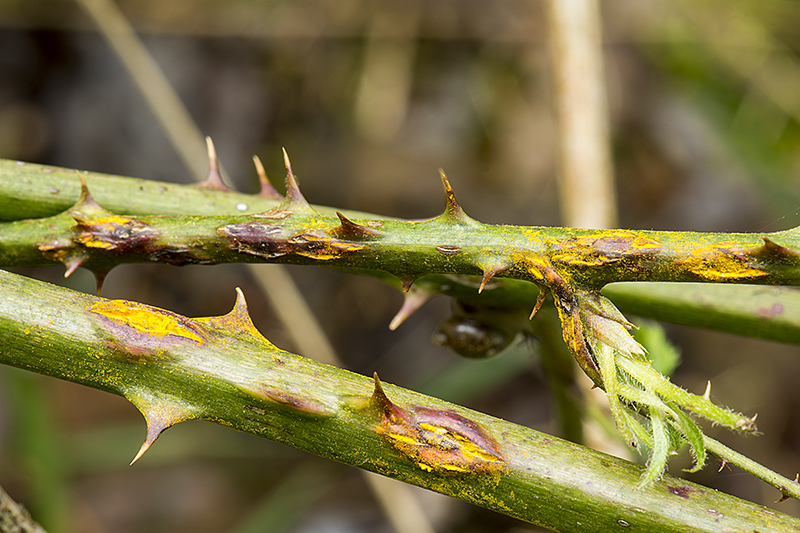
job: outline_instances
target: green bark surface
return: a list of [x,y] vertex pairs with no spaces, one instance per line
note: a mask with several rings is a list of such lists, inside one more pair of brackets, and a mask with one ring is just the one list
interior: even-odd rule
[[[613,283],[603,288],[603,293],[613,299],[623,312],[643,317],[737,333],[747,331],[749,335],[785,342],[800,343],[800,291],[768,287],[689,284]],[[180,185],[86,172],[87,184],[98,203],[112,212],[131,215],[228,215],[263,212],[276,207],[280,202],[271,199],[228,191],[209,190],[190,185]],[[63,214],[62,231],[75,223],[65,212],[80,198],[80,183],[73,170],[0,159],[0,220],[8,221],[46,217]],[[528,312],[538,293],[537,286],[527,281],[504,279],[488,285],[481,295],[476,294],[480,279],[427,274],[414,283],[433,293],[444,293],[466,303]],[[0,253],[6,266],[47,262],[36,247],[42,236],[29,234],[29,224],[0,225]],[[400,283],[394,276],[373,271],[368,273],[398,287]],[[377,215],[346,211],[347,216],[365,219],[378,219]],[[313,206],[317,211],[333,216],[334,210],[327,207]],[[756,234],[750,237],[754,245],[763,244]]]
[[[660,531],[797,531],[800,520],[670,476],[638,489],[642,467],[479,413],[390,385],[383,386],[389,404],[374,395],[374,380],[282,351],[258,334],[248,319],[242,298],[231,313],[222,317],[192,319],[132,302],[105,300],[0,271],[0,362],[122,395],[140,408],[148,423],[148,444],[164,429],[182,420],[202,419],[272,439],[341,462],[412,483],[549,528],[565,532]],[[447,441],[417,439],[412,452],[398,434],[413,439],[430,426],[450,429],[436,433]],[[459,453],[473,461],[461,461]]]

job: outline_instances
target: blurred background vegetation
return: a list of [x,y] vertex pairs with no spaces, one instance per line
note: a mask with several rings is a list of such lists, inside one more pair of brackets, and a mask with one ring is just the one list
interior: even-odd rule
[[[258,190],[250,155],[259,154],[272,178],[284,176],[280,147],[286,147],[309,202],[406,218],[430,217],[440,213],[443,202],[437,168],[444,167],[466,212],[484,222],[535,225],[561,225],[556,186],[558,147],[545,1],[528,0],[408,0],[403,2],[352,0],[125,0],[118,3],[202,130],[214,139],[230,185],[245,192]],[[773,231],[800,225],[800,2],[610,0],[601,4],[612,147],[621,227],[705,231]],[[52,533],[270,531],[319,532],[392,531],[359,473],[286,447],[204,423],[186,423],[169,430],[138,464],[127,467],[145,435],[142,417],[124,399],[5,367],[0,370],[0,483]],[[69,0],[0,0],[0,157],[180,183],[195,181],[124,68],[79,4]],[[403,299],[396,291],[375,281],[327,270],[298,267],[290,270],[346,366],[365,375],[377,370],[384,380],[437,395],[536,429],[559,434],[552,401],[533,340],[519,341],[496,361],[468,361],[429,341],[438,324],[450,315],[446,299],[435,299],[393,333],[386,328]],[[714,400],[758,417],[760,437],[712,435],[791,478],[800,468],[800,349],[791,346],[667,325],[667,336],[683,354],[674,381],[699,394],[710,378]],[[218,315],[231,309],[236,285],[244,288],[258,329],[280,347],[294,349],[248,269],[238,265],[178,269],[159,265],[135,265],[116,268],[106,281],[104,297],[138,300],[192,316]],[[415,488],[436,532],[535,531],[532,526]],[[774,503],[779,493],[741,472],[711,466],[690,479],[793,514],[800,513],[798,502]],[[92,275],[80,271],[64,282],[62,268],[26,270],[26,274],[92,292]],[[676,475],[689,464],[687,458],[670,466]]]

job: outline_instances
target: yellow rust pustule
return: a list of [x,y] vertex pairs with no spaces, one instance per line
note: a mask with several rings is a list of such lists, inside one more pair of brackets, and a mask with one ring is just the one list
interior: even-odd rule
[[602,386],[602,379],[597,365],[586,341],[586,333],[580,311],[580,307],[573,290],[564,278],[544,256],[538,255],[529,255],[518,258],[518,262],[527,270],[532,279],[539,287],[539,293],[531,315],[531,319],[543,304],[548,290],[552,295],[562,326],[562,334],[565,342],[580,366],[596,385]]
[[770,273],[761,269],[755,262],[751,261],[752,255],[735,243],[724,242],[697,249],[688,257],[680,261],[679,264],[702,279],[719,282],[732,281],[741,281],[764,277]]
[[392,446],[413,462],[419,468],[426,471],[445,473],[490,473],[502,470],[505,462],[497,442],[491,437],[475,422],[454,411],[415,406],[404,409],[391,402],[384,392],[376,372],[374,376],[374,391],[369,403],[370,407],[380,415],[380,425],[378,430]]
[[655,254],[662,249],[661,243],[640,233],[627,230],[609,230],[565,239],[555,240],[549,243],[551,250],[550,259],[555,262],[570,266],[587,267],[603,265]]
[[136,218],[114,214],[102,208],[93,198],[90,193],[84,177],[78,172],[81,183],[81,198],[68,212],[76,222],[73,231],[71,246],[76,248],[95,249],[121,254],[131,254],[147,249],[152,240],[158,236],[158,232],[148,224]]
[[49,259],[63,263],[66,267],[65,277],[69,277],[79,266],[85,266],[94,272],[97,281],[99,294],[102,283],[110,267],[93,265],[91,260],[93,253],[100,252],[121,255],[147,253],[153,240],[159,235],[152,227],[138,219],[113,214],[101,207],[90,194],[84,175],[76,172],[81,182],[81,194],[78,201],[68,212],[76,222],[69,236],[62,236],[38,244],[38,249]]
[[96,249],[119,254],[128,254],[149,251],[151,242],[159,235],[150,225],[134,218],[110,214],[104,216],[83,218],[73,214],[77,223],[74,229],[73,243],[87,249]]
[[179,346],[198,346],[206,343],[202,330],[189,319],[174,313],[139,303],[122,300],[101,300],[91,305],[88,311],[97,317],[99,325],[110,337],[109,347],[118,352],[127,359],[134,362],[143,362],[159,360],[167,356],[170,349]]

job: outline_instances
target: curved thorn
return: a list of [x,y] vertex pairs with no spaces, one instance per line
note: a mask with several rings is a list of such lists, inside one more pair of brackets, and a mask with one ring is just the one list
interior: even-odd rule
[[710,401],[711,385],[710,379],[709,381],[708,379],[706,388],[704,393],[703,396],[704,399]]
[[404,411],[401,410],[390,401],[384,391],[377,372],[373,373],[374,386],[372,394],[369,401],[373,408],[377,409],[384,416],[395,416],[404,414]]
[[219,167],[216,150],[213,142],[210,136],[205,137],[208,155],[208,171],[206,180],[196,186],[211,190],[226,191],[230,190],[225,184],[222,179]]
[[509,268],[509,265],[502,263],[498,263],[490,267],[483,267],[483,275],[478,291],[479,294],[482,293],[486,286],[492,278],[500,272]]
[[444,214],[442,215],[463,224],[474,224],[475,221],[468,216],[466,214],[458,203],[453,190],[443,170],[440,167],[439,171],[445,192],[446,202]]
[[546,298],[546,294],[540,287],[534,307],[530,315],[529,320],[532,320],[537,313],[541,308]]
[[137,403],[135,399],[129,398],[137,407],[144,414],[147,425],[147,431],[145,440],[140,449],[130,464],[134,464],[151,446],[157,439],[163,431],[182,421],[192,418],[189,412],[176,406],[171,405],[167,402],[160,405],[151,403],[144,411]]
[[273,187],[269,180],[263,165],[260,159],[257,155],[253,155],[253,161],[256,168],[260,186],[260,190],[258,196],[264,197],[277,200],[282,200],[283,196]]
[[150,440],[148,434],[148,438],[144,442],[136,455],[133,459],[129,464],[131,467],[138,459],[139,460],[155,441],[155,439]]
[[98,297],[100,296],[106,277],[109,271],[92,271],[95,277],[96,285],[96,293]]
[[382,231],[360,225],[352,221],[339,211],[336,211],[336,215],[340,220],[341,224],[329,231],[330,233],[339,238],[345,238],[353,240],[359,240],[377,238],[386,234]]
[[301,208],[308,207],[309,205],[301,193],[295,176],[293,173],[288,155],[284,147],[282,149],[285,166],[287,171],[286,184],[287,183],[285,200],[294,208]]
[[410,290],[416,278],[412,279],[401,279],[402,287],[403,292],[406,293]]
[[84,215],[88,215],[94,212],[106,212],[96,201],[93,197],[90,192],[84,175],[75,169],[75,171],[81,182],[81,193],[79,199],[73,207],[68,211],[78,222]]
[[374,383],[373,392],[369,401],[374,405],[378,407],[382,410],[390,403],[383,390],[377,371],[373,372],[373,381]]
[[764,241],[764,245],[753,251],[749,255],[786,259],[796,258],[800,253],[775,242],[767,236],[759,236]]
[[404,295],[404,301],[400,309],[389,324],[389,329],[393,331],[395,330],[410,316],[436,295],[436,294],[430,292],[419,290],[411,290]]
[[174,424],[174,422],[168,421],[163,421],[159,419],[154,423],[149,422],[148,420],[146,437],[140,449],[129,465],[133,465],[137,460],[141,458],[157,439],[164,430]]
[[221,316],[206,317],[195,319],[196,321],[227,332],[237,332],[245,335],[252,340],[254,340],[271,345],[271,343],[262,335],[253,322],[248,309],[244,294],[240,288],[236,286],[236,301],[231,311]]
[[66,267],[64,278],[67,278],[79,268],[85,261],[84,257],[73,256],[73,257],[64,258],[63,262]]

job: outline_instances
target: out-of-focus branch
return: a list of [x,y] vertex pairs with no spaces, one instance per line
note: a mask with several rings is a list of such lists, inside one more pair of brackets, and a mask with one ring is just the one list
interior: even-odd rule
[[27,510],[15,501],[0,487],[0,531],[7,533],[45,533],[41,526],[33,520]]
[[560,198],[564,225],[575,227],[602,228],[615,227],[617,223],[615,192],[609,142],[607,99],[605,86],[599,8],[597,0],[550,0],[548,7],[556,106],[559,122],[560,170]]
[[127,70],[183,161],[196,179],[202,179],[206,174],[205,157],[205,144],[201,132],[181,102],[179,97],[155,61],[136,34],[134,29],[116,5],[111,0],[77,0],[80,5],[92,18],[96,25]]

